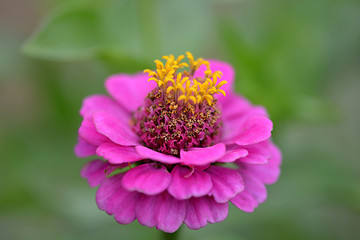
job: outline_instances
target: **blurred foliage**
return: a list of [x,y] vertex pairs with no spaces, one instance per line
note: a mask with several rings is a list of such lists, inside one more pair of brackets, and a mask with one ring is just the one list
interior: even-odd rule
[[[342,13],[332,1],[309,1],[299,4],[295,1],[249,2],[245,1],[229,1],[225,3],[221,1],[166,1],[152,0],[122,1],[108,0],[103,1],[79,0],[75,1],[65,1],[52,10],[39,28],[27,42],[23,51],[29,55],[45,59],[67,61],[96,59],[103,63],[110,72],[131,71],[138,71],[150,65],[150,60],[169,53],[179,54],[192,49],[197,55],[213,57],[221,46],[224,50],[224,54],[230,58],[237,71],[239,81],[237,87],[240,92],[258,104],[264,104],[269,110],[274,120],[279,121],[294,118],[313,121],[321,121],[325,119],[334,119],[336,113],[329,102],[318,96],[322,83],[331,76],[331,69],[337,65],[337,61],[331,61],[330,57],[337,54],[339,48],[346,51],[352,51],[346,38],[333,39],[335,19],[342,18]],[[251,24],[241,24],[251,20]],[[340,29],[345,35],[350,33]],[[355,28],[360,26],[357,20]],[[353,42],[351,47],[357,43]]]
[[[82,99],[90,94],[105,93],[103,85],[105,77],[117,72],[136,72],[153,66],[152,60],[166,54],[181,54],[188,50],[198,57],[215,58],[230,62],[236,70],[236,90],[257,104],[266,106],[274,123],[274,139],[283,151],[284,161],[280,181],[269,188],[268,200],[250,215],[231,207],[227,221],[194,231],[182,228],[181,239],[260,239],[360,239],[360,203],[359,174],[360,110],[358,106],[360,99],[360,2],[355,0],[238,0],[190,0],[176,1],[154,0],[66,0],[46,1],[5,0],[0,12],[0,149],[2,155],[0,162],[0,239],[158,239],[157,230],[142,227],[136,222],[123,227],[95,207],[95,189],[90,189],[78,173],[85,161],[76,159],[72,152],[81,118],[77,115]],[[39,26],[23,44],[34,26],[23,26],[28,22],[38,22]],[[20,44],[27,57],[19,54]],[[44,19],[36,19],[46,13]]]

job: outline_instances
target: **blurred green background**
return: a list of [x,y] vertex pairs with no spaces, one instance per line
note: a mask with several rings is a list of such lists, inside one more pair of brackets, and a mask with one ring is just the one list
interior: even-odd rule
[[77,159],[72,153],[81,119],[78,114],[83,97],[97,93],[105,93],[103,85],[106,77],[115,72],[134,72],[153,67],[153,60],[165,54],[180,54],[189,49],[196,57],[215,58],[230,62],[236,70],[236,90],[255,103],[267,106],[274,124],[274,140],[283,151],[282,173],[278,183],[268,187],[268,200],[251,214],[242,212],[231,206],[227,220],[194,232],[182,227],[180,239],[247,239],[251,240],[308,239],[360,239],[360,151],[360,2],[355,0],[222,0],[184,0],[180,1],[140,0],[0,0],[0,239],[158,239],[159,233],[135,222],[127,226],[118,225],[114,219],[96,208],[95,189],[91,189],[78,173],[88,159]]

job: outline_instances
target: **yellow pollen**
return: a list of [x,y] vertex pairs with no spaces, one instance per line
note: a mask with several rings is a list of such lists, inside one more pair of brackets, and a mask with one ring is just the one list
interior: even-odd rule
[[[162,57],[166,62],[164,63],[159,60],[155,60],[156,67],[155,71],[148,69],[144,70],[144,73],[147,73],[149,77],[148,81],[155,81],[165,97],[168,98],[173,98],[178,102],[182,102],[193,104],[200,104],[204,102],[211,106],[214,104],[214,95],[220,93],[225,96],[226,94],[224,90],[220,89],[228,81],[218,81],[223,75],[221,71],[211,71],[209,62],[201,58],[195,60],[193,56],[190,52],[186,52],[186,56],[190,63],[180,62],[186,57],[182,54],[176,58],[172,55]],[[194,78],[194,75],[201,65],[205,65],[206,67],[203,78]],[[184,69],[182,73],[177,71],[186,67],[188,71]]]

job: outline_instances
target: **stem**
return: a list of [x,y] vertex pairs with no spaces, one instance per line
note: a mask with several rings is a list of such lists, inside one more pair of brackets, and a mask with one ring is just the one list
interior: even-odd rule
[[180,229],[175,232],[173,233],[160,232],[162,233],[162,238],[160,239],[167,240],[177,240],[179,235]]

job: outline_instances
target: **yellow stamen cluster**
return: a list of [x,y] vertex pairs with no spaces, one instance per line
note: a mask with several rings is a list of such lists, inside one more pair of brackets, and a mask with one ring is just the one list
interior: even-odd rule
[[165,66],[160,60],[156,60],[154,61],[156,65],[156,71],[153,71],[149,69],[144,70],[144,72],[148,74],[150,78],[147,80],[155,80],[159,87],[161,87],[162,86],[166,88],[168,82],[173,80],[175,72],[180,68],[187,67],[188,67],[188,63],[180,63],[181,61],[184,57],[184,55],[180,55],[177,59],[172,55],[168,55],[170,56],[163,56],[163,57],[166,61]]
[[[186,52],[186,55],[189,61],[189,65],[181,62],[185,56],[181,54],[177,59],[172,55],[162,57],[166,60],[165,64],[159,60],[155,60],[156,67],[156,71],[154,71],[147,69],[143,72],[148,73],[149,77],[148,81],[152,80],[156,82],[159,88],[164,91],[166,97],[174,97],[174,99],[178,101],[191,102],[194,104],[199,104],[205,101],[211,106],[214,99],[213,95],[217,93],[221,93],[225,96],[226,94],[224,90],[219,88],[228,82],[224,81],[218,82],[223,73],[219,71],[211,72],[209,62],[201,58],[195,60],[190,52]],[[193,75],[198,70],[201,65],[205,65],[206,67],[204,78],[194,78]],[[177,73],[178,70],[185,67],[189,67],[189,72],[185,70],[185,71]]]
[[200,58],[195,61],[193,56],[190,52],[186,52],[187,58],[189,59],[190,69],[190,74],[193,75],[196,70],[202,65],[206,65],[206,66],[208,70],[210,69],[210,65],[209,62],[201,58]]

